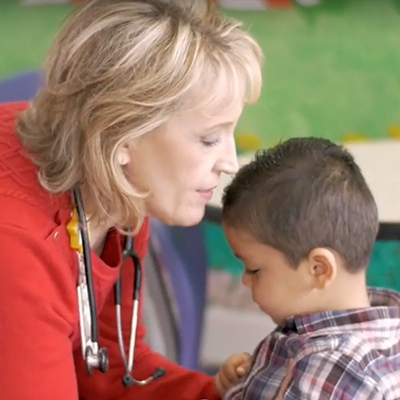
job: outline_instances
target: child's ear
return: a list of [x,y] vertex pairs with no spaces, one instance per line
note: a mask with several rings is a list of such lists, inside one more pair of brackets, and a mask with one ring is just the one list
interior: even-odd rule
[[323,289],[327,287],[331,283],[332,283],[336,276],[338,267],[336,258],[334,253],[330,250],[326,248],[314,248],[309,254],[307,258],[308,269],[308,273],[310,274],[312,285],[315,289]]

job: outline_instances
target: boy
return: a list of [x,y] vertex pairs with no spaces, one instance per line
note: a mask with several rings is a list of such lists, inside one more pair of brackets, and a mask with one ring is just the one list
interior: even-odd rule
[[295,360],[292,378],[284,396],[284,400],[334,400],[389,400],[400,399],[400,296],[397,292],[381,289],[366,289],[366,269],[378,229],[378,214],[374,199],[353,157],[345,150],[327,140],[315,138],[297,138],[288,140],[269,150],[259,152],[251,163],[242,168],[225,191],[223,199],[223,228],[232,250],[244,263],[243,283],[251,290],[253,299],[277,324],[276,330],[260,343],[254,352],[250,372],[227,392],[224,400],[269,400],[274,398],[284,377],[289,359]]

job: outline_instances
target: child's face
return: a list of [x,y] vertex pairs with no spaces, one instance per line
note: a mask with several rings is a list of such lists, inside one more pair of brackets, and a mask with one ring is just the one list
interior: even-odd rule
[[244,270],[242,280],[243,284],[251,290],[253,301],[279,325],[288,317],[295,314],[307,313],[315,309],[317,300],[312,281],[312,273],[308,267],[307,262],[295,269],[288,262],[282,253],[275,249],[260,243],[244,231],[231,228],[223,223],[224,231],[232,251],[244,263]]

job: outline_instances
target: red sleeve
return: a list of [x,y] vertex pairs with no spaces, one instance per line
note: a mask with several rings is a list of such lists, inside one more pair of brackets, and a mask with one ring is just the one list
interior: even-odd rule
[[[31,400],[35,399],[46,400],[77,400],[78,396],[71,341],[73,315],[69,311],[76,308],[76,299],[72,298],[74,283],[71,271],[60,264],[59,252],[53,242],[53,232],[45,239],[35,237],[24,230],[11,226],[0,225],[0,399],[5,400]],[[59,266],[56,270],[53,265]]]
[[[160,355],[154,352],[143,340],[145,333],[145,328],[141,322],[140,315],[137,333],[133,374],[136,379],[145,379],[158,367],[162,367],[167,371],[164,376],[143,387],[133,386],[126,388],[122,385],[122,378],[124,371],[118,348],[115,324],[115,309],[113,296],[111,292],[99,316],[100,340],[100,345],[108,347],[110,358],[109,371],[105,374],[97,371],[89,378],[81,361],[77,367],[80,397],[85,400],[132,400],[136,399],[147,400],[195,400],[206,399],[215,400],[219,399],[214,388],[213,378],[202,373],[188,370],[168,361]],[[125,347],[128,346],[132,303],[133,269],[131,263],[125,263],[122,268],[122,291],[123,295],[122,304],[123,313],[122,318]],[[148,220],[135,241],[135,249],[142,260],[147,250],[148,234]]]

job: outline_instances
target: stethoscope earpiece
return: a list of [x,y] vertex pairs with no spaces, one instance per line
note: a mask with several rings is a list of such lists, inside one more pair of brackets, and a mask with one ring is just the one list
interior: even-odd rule
[[153,379],[157,379],[165,375],[166,372],[164,368],[160,367],[158,367],[153,374]]
[[156,368],[152,375],[146,379],[142,380],[137,380],[132,377],[129,373],[125,374],[122,379],[123,384],[126,388],[134,384],[140,386],[144,386],[151,382],[152,381],[157,379],[165,375],[166,372],[164,368],[160,367]]
[[132,376],[128,374],[125,374],[122,378],[122,382],[125,387],[130,387],[133,383],[134,385],[134,380]]

